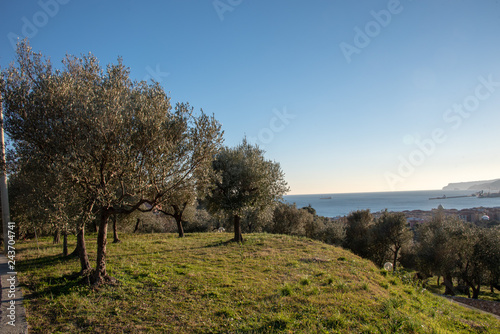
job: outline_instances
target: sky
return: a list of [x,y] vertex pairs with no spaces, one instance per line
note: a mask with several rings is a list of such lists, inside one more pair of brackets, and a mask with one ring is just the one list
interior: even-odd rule
[[449,183],[500,178],[500,1],[374,0],[300,0],[164,0],[122,1],[69,0],[11,1],[1,0],[0,5],[0,67],[5,68],[14,61],[17,38],[28,38],[32,47],[58,65],[67,53],[78,56],[92,52],[104,67],[122,57],[134,80],[157,80],[171,96],[173,102],[188,102],[196,109],[212,115],[222,124],[226,146],[235,146],[245,137],[265,150],[267,159],[279,162],[290,187],[290,194],[316,194],[440,189]]

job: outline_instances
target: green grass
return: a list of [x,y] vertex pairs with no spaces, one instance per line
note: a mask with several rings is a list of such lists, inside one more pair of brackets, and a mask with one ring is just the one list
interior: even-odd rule
[[[49,238],[41,239],[39,251],[34,242],[19,242],[18,268],[25,298],[30,333],[471,333],[500,333],[500,322],[493,317],[466,309],[434,295],[389,273],[378,270],[373,264],[342,249],[307,239],[288,236],[257,234],[245,235],[246,240],[244,244],[226,243],[232,236],[222,233],[209,234],[192,234],[181,240],[172,234],[121,235],[122,243],[116,244],[108,243],[107,269],[110,274],[119,280],[118,286],[105,286],[95,290],[80,284],[75,272],[79,271],[79,259],[61,258],[61,245],[52,245]],[[95,236],[86,238],[91,260],[95,260]],[[70,244],[73,248],[76,240],[70,239]]]

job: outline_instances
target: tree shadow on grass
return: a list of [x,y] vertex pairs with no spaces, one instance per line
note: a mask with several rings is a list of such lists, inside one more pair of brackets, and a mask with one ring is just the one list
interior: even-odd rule
[[235,239],[231,239],[226,241],[217,241],[203,246],[191,247],[181,247],[177,249],[170,249],[158,251],[139,253],[135,253],[113,254],[108,254],[106,258],[117,258],[126,257],[141,256],[152,255],[160,253],[168,253],[179,252],[183,251],[200,249],[211,248],[230,245],[238,243],[233,240]]
[[199,248],[211,248],[215,247],[226,246],[231,245],[236,243],[238,243],[233,240],[235,239],[229,239],[231,240],[223,241],[217,241],[206,245]]
[[24,299],[35,299],[50,296],[50,298],[55,298],[73,292],[75,287],[79,287],[88,286],[85,281],[85,278],[78,272],[69,274],[63,275],[59,277],[47,277],[39,281],[37,283],[47,287],[39,291],[33,291],[37,288],[29,288],[32,292],[26,295]]
[[30,246],[24,246],[24,247],[19,249],[18,251],[19,253],[26,252],[36,252],[45,251],[54,248],[54,246],[52,245],[42,245],[38,246],[33,244]]
[[73,260],[78,259],[78,256],[72,255],[65,256],[61,255],[54,255],[32,259],[26,260],[22,260],[17,263],[18,270],[24,270],[28,268],[33,269],[38,269],[59,264],[65,263]]

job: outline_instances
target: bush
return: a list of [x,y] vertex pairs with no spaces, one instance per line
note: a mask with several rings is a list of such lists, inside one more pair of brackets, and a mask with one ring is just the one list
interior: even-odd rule
[[295,204],[292,205],[281,203],[274,209],[272,221],[262,229],[266,232],[276,234],[301,235],[305,235],[306,231],[305,228],[313,223],[314,216],[305,210],[297,209]]
[[329,244],[339,246],[343,245],[346,237],[346,223],[340,220],[335,221],[327,220],[324,230],[322,232],[322,241]]
[[204,209],[197,209],[195,213],[193,218],[188,221],[184,223],[184,231],[187,233],[212,232],[216,227],[216,222],[215,218],[211,215]]

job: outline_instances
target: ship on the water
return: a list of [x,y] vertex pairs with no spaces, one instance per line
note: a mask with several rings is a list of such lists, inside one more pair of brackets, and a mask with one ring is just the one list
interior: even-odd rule
[[478,195],[476,194],[472,194],[470,195],[451,196],[448,196],[444,195],[440,197],[434,197],[428,199],[430,200],[434,200],[447,199],[460,198],[471,197],[475,197]]

